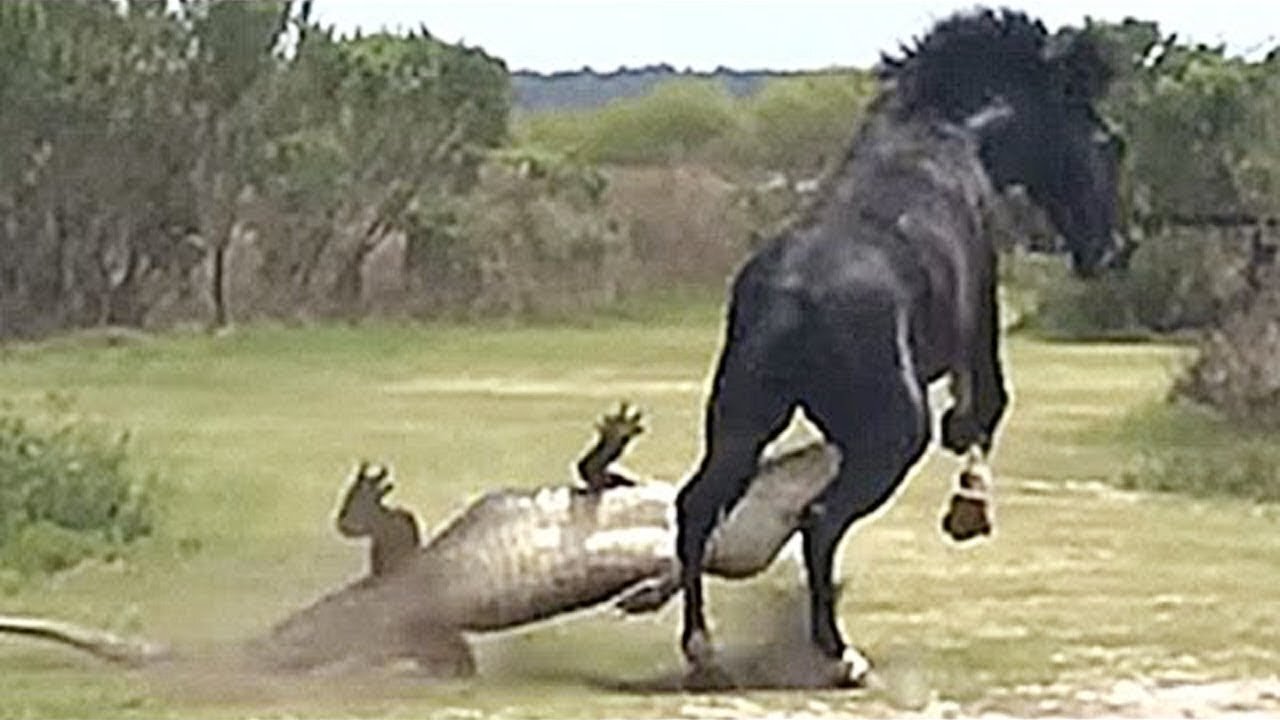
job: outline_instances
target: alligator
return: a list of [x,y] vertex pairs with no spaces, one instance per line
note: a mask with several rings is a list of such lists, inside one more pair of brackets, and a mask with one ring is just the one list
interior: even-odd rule
[[[404,548],[404,542],[417,542],[417,526],[394,535],[393,548],[371,528],[379,512],[358,512],[378,509],[390,487],[382,483],[387,475],[362,465],[338,515],[339,529],[348,536],[373,535],[371,573],[295,612],[259,636],[225,648],[242,668],[283,672],[378,665],[407,660],[426,677],[456,677],[473,675],[477,668],[466,635],[510,629],[613,601],[622,612],[637,613],[659,609],[678,590],[679,570],[674,554],[676,485],[656,480],[635,480],[606,469],[640,431],[639,416],[624,407],[598,424],[599,441],[578,466],[585,484],[503,489],[484,494],[466,507],[421,547]],[[754,575],[768,567],[811,511],[810,504],[835,474],[841,455],[832,444],[816,442],[765,461],[743,498],[723,516],[710,540],[704,566],[709,573],[734,579]],[[70,646],[116,664],[141,666],[197,660],[163,645],[44,618],[0,615],[0,633],[21,634]],[[383,508],[382,518],[403,517],[399,509]]]

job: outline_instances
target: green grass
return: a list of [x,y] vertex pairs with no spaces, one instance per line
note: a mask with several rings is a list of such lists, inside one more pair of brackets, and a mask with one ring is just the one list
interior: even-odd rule
[[[224,337],[170,336],[109,347],[88,340],[0,350],[0,395],[29,403],[51,389],[74,393],[81,408],[134,431],[137,459],[169,480],[157,533],[118,563],[89,565],[0,596],[0,611],[39,613],[140,632],[190,647],[245,637],[363,569],[363,549],[330,530],[334,502],[359,457],[390,462],[399,476],[395,497],[434,525],[477,493],[497,486],[562,482],[589,438],[592,419],[623,396],[649,410],[651,428],[628,458],[629,467],[657,477],[680,478],[697,458],[702,395],[719,337],[716,306],[703,302],[667,323],[668,306],[638,307],[580,326],[252,328]],[[850,635],[891,676],[914,677],[941,696],[996,708],[1020,686],[1095,683],[1104,679],[1185,671],[1210,677],[1270,675],[1280,664],[1280,537],[1276,512],[1240,502],[1125,493],[1091,481],[1111,479],[1138,457],[1142,436],[1117,419],[1163,395],[1179,351],[1157,345],[1072,345],[1015,338],[1006,346],[1015,401],[998,446],[998,536],[973,548],[956,548],[941,539],[937,519],[957,463],[935,452],[892,506],[851,534],[843,550],[843,620]],[[804,711],[814,701],[852,713],[882,714],[895,693],[755,693],[732,699],[614,693],[591,687],[584,676],[640,677],[676,667],[677,604],[652,619],[623,622],[606,612],[590,613],[515,635],[479,640],[481,679],[436,685],[401,677],[224,680],[200,674],[121,672],[56,648],[15,641],[0,642],[0,717],[453,716],[471,713],[537,717],[670,716],[713,705],[730,714]],[[762,591],[794,582],[794,568],[784,564],[759,581],[711,584],[711,606],[720,639],[747,638]]]

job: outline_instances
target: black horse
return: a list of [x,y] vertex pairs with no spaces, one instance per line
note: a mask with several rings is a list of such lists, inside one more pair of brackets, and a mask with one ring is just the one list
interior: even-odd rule
[[953,452],[986,455],[1007,402],[998,351],[996,260],[989,223],[998,188],[1019,183],[1043,209],[1068,245],[1078,272],[1087,276],[1103,266],[1118,248],[1115,240],[1120,144],[1093,108],[1112,76],[1101,50],[1084,34],[1049,35],[1042,24],[1012,11],[981,10],[946,18],[898,58],[885,58],[881,68],[883,89],[817,203],[796,223],[755,254],[734,278],[726,334],[705,416],[706,454],[678,496],[679,548],[685,604],[682,650],[696,668],[709,660],[700,571],[707,537],[717,518],[739,499],[765,445],[785,427],[797,406],[844,452],[841,471],[812,507],[801,533],[809,583],[811,640],[829,657],[842,658],[846,649],[833,612],[832,554],[850,524],[886,503],[927,446],[931,429],[926,384],[949,375],[955,404],[942,418],[942,444]]

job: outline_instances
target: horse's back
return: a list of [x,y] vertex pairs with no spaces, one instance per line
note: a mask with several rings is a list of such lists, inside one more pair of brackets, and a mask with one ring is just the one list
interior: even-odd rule
[[[761,335],[794,366],[797,353],[819,358],[840,347],[842,354],[899,353],[905,327],[918,370],[932,377],[953,363],[983,312],[984,290],[994,272],[994,251],[985,226],[986,207],[994,201],[989,183],[967,145],[946,134],[918,128],[908,133],[912,142],[893,146],[896,150],[870,154],[848,187],[833,189],[845,201],[816,208],[806,222],[799,223],[770,241],[745,264],[735,280],[731,309],[732,334],[752,345],[767,342],[751,336]],[[933,142],[940,151],[928,156],[919,146]],[[908,132],[887,126],[884,132]]]

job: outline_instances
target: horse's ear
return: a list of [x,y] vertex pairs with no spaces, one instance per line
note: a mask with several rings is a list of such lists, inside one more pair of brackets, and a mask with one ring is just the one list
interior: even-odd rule
[[1014,110],[1004,99],[997,99],[996,101],[985,106],[965,119],[964,124],[966,128],[981,140],[1000,131],[1007,126],[1014,116]]
[[1049,38],[1042,51],[1045,61],[1060,69],[1064,82],[1064,90],[1068,95],[1092,101],[1101,98],[1106,92],[1116,73],[1111,54],[1100,37],[1094,31],[1066,29]]

